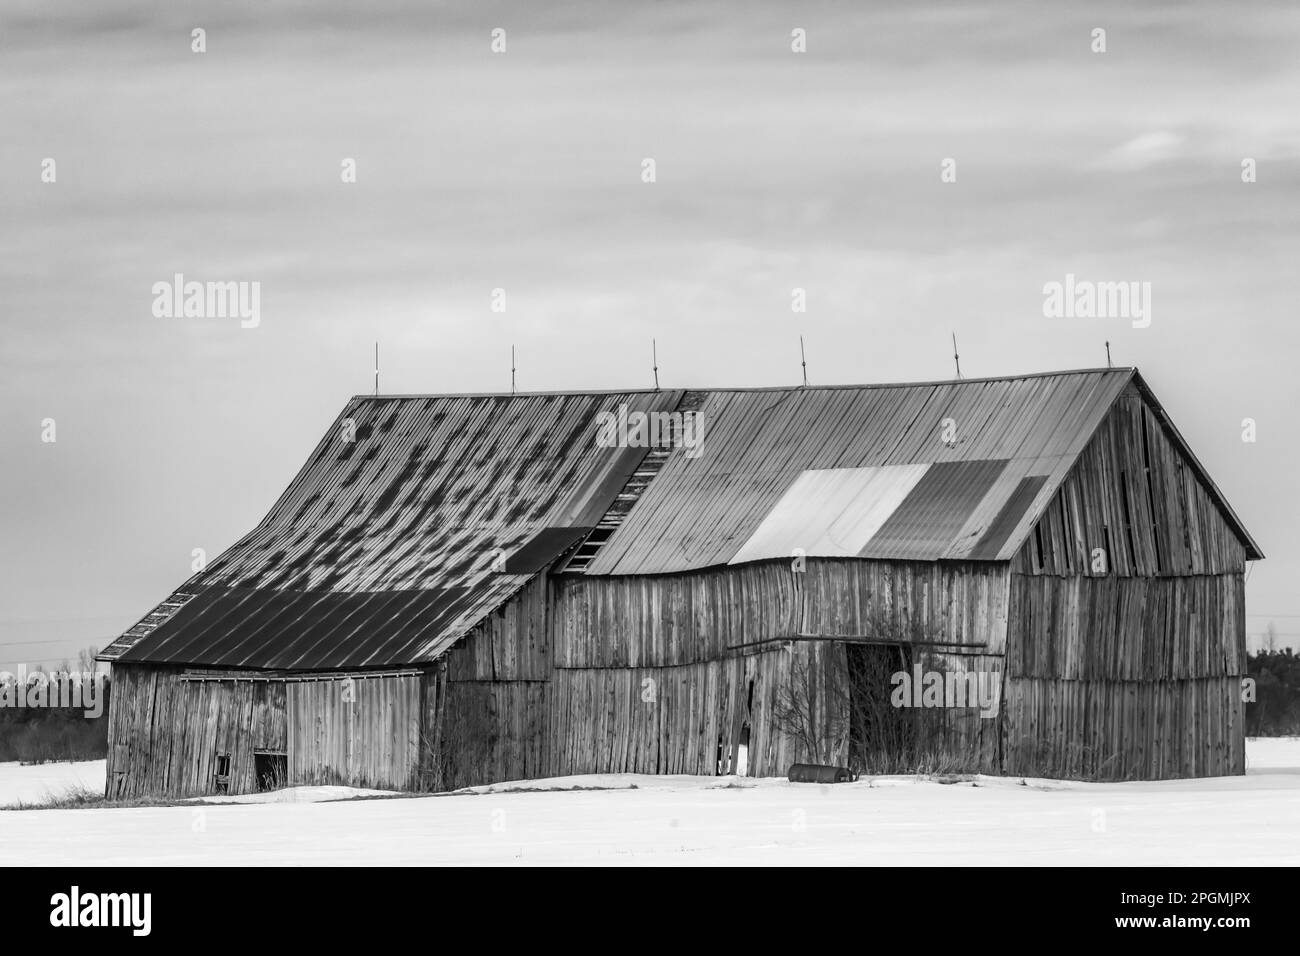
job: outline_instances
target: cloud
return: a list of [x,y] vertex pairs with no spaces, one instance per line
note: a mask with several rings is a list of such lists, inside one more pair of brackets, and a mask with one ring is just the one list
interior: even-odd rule
[[1186,157],[1187,138],[1179,133],[1166,130],[1158,130],[1142,134],[1111,150],[1102,157],[1097,165],[1103,168],[1118,171],[1137,171]]

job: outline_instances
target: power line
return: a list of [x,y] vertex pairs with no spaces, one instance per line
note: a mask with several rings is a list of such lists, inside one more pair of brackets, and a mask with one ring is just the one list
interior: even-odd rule
[[43,658],[45,659],[14,661],[0,661],[0,667],[19,666],[23,665],[30,666],[37,665],[56,664],[60,665],[64,663],[75,665],[75,661],[70,660],[63,658]]
[[[21,646],[43,646],[61,644],[80,643],[87,639],[77,638],[71,638],[67,639],[60,639],[33,641],[0,642],[0,648],[7,648]],[[104,640],[113,640],[113,638],[107,638]]]
[[0,641],[0,649],[17,646],[63,644],[80,643],[83,648],[97,642],[111,642],[116,640],[122,635],[120,633],[109,636],[76,637],[64,639],[50,639],[35,641],[16,641],[12,642]]

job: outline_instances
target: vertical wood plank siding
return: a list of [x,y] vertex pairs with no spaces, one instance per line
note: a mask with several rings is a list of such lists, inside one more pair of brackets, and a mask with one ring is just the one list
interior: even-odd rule
[[114,701],[110,707],[106,795],[115,799],[151,794],[185,797],[215,793],[217,753],[230,753],[229,793],[254,792],[254,750],[284,752],[287,745],[284,684],[241,681],[182,681],[180,669],[114,664],[112,675]]
[[426,789],[444,790],[504,780],[539,778],[551,775],[552,761],[549,714],[553,670],[547,606],[549,583],[543,574],[469,632],[445,656],[445,667],[425,674],[426,722],[423,785]]
[[421,722],[421,679],[418,675],[373,677],[355,675],[350,678],[313,681],[291,681],[287,686],[289,720],[288,757],[290,785],[340,784],[377,789],[417,789]]
[[287,754],[289,785],[337,783],[387,789],[415,789],[419,784],[418,766],[421,719],[420,677],[354,677],[351,703],[344,701],[343,680],[280,680],[231,675],[217,679],[185,679],[181,669],[119,663],[113,666],[113,693],[117,701],[110,708],[106,795],[116,800],[149,794],[183,797],[216,794],[217,756],[230,754],[228,793],[256,792],[255,750]]
[[[841,646],[802,644],[793,648],[685,665],[658,667],[557,669],[551,713],[556,754],[561,762],[555,772],[565,774],[625,772],[710,775],[735,771],[744,727],[749,726],[748,774],[760,776],[783,775],[791,763],[809,756],[776,729],[770,716],[779,689],[797,658],[804,657],[816,668],[822,655],[843,653]],[[841,760],[847,755],[841,747],[835,758]]]
[[[1104,576],[1159,576],[1234,573],[1244,568],[1245,547],[1187,461],[1164,432],[1155,415],[1135,388],[1130,386],[1107,415],[1011,564],[1015,573]],[[1106,567],[1094,571],[1092,557],[1094,549],[1105,549]]]
[[1239,676],[1159,681],[1066,680],[1024,678],[1008,680],[1004,707],[1009,737],[1004,744],[1005,773],[1103,780],[1165,779],[1198,776],[1238,775],[1245,772],[1244,717]]
[[493,782],[554,776],[548,708],[554,685],[548,681],[455,681],[447,680],[437,733],[438,752],[431,757],[436,773],[427,786],[434,790],[447,790]]
[[[1101,779],[1151,779],[1244,773],[1244,720],[1240,681],[1246,672],[1244,567],[1245,546],[1138,391],[1131,387],[1114,405],[1011,564],[1004,755],[1006,772]],[[1106,565],[1093,565],[1094,549],[1103,549]]]
[[878,636],[889,639],[983,645],[991,652],[1002,652],[1006,634],[1007,571],[1004,564],[895,562],[876,560],[809,558],[806,573],[794,574],[788,561],[765,562],[668,577],[558,578],[554,602],[555,661],[558,668],[678,665],[719,659],[733,653],[729,646],[800,634]]
[[[770,717],[778,691],[797,657],[809,659],[815,668],[825,655],[844,653],[837,645],[801,644],[791,648],[691,664],[662,667],[556,669],[552,681],[447,681],[447,705],[441,721],[438,789],[452,789],[497,781],[592,773],[651,773],[710,774],[736,772],[743,729],[749,727],[748,774],[762,776],[784,774],[791,762],[809,758],[797,744],[777,732]],[[840,747],[835,759],[844,760],[847,752]]]
[[[968,644],[988,654],[937,655],[951,667],[999,671],[1006,638],[1007,571],[1005,565],[813,559],[796,575],[787,560],[719,568],[680,576],[564,577],[536,583],[478,627],[448,655],[445,678],[431,672],[425,678],[427,741],[436,752],[423,758],[424,776],[436,790],[496,781],[568,774],[633,772],[712,774],[736,769],[743,730],[748,729],[747,772],[751,775],[783,775],[791,763],[812,757],[776,730],[772,715],[779,691],[798,660],[822,680],[844,673],[844,645],[827,641],[740,648],[732,646],[808,632]],[[999,723],[963,709],[930,717],[955,762],[970,770],[996,771]],[[847,741],[833,755],[847,761]]]
[[549,679],[552,666],[547,616],[547,579],[542,575],[525,587],[511,600],[489,615],[447,653],[448,679],[452,681],[485,680],[489,681],[540,680]]
[[1246,668],[1244,640],[1244,578],[1243,574],[1171,578],[1097,578],[1013,575],[1011,587],[1012,621],[1007,660],[1008,676],[1084,680],[1162,680],[1243,675]]

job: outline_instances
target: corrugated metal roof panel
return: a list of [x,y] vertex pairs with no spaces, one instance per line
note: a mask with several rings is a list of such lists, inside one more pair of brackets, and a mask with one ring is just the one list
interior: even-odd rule
[[810,556],[856,556],[923,476],[930,465],[910,465],[814,470],[802,472],[763,520],[753,534],[732,558],[731,563],[792,556],[797,548]]
[[949,560],[975,559],[971,554],[994,522],[1004,511],[1007,501],[1015,492],[1018,485],[1030,469],[1040,469],[1045,466],[1042,460],[1009,460],[980,501],[968,516],[961,530],[955,537],[951,545],[942,557]]
[[[1030,473],[1047,477],[1043,490],[1054,489],[1133,373],[1132,369],[1104,369],[1007,379],[843,388],[711,392],[700,409],[706,420],[703,454],[692,460],[675,449],[625,520],[586,567],[587,574],[649,574],[685,571],[735,561],[803,471],[999,460],[1015,480],[996,478],[973,507],[963,498],[962,526],[947,540],[919,528],[915,542],[893,541],[889,553],[924,559],[955,557],[968,552],[1002,510],[1020,478]],[[800,508],[815,512],[818,504],[809,501]],[[1034,510],[1043,507],[1046,497],[1034,500]],[[800,510],[787,503],[782,512]]]
[[169,622],[170,637],[138,644],[121,657],[124,661],[181,662],[193,665],[263,669],[360,669],[377,667],[397,656],[415,656],[431,632],[443,630],[466,618],[488,612],[519,585],[520,577],[509,576],[512,580],[492,581],[488,586],[376,592],[307,591],[215,587],[205,589]]
[[184,586],[199,597],[155,627],[138,629],[115,642],[105,659],[172,661],[230,666],[307,668],[388,666],[430,660],[529,580],[528,574],[496,574],[494,559],[530,544],[525,562],[538,568],[548,563],[541,547],[565,550],[579,533],[605,511],[646,454],[647,448],[601,447],[596,440],[598,416],[626,405],[630,412],[665,412],[675,407],[681,391],[394,399],[353,398],[261,524]]
[[1004,460],[938,462],[930,467],[859,553],[861,557],[896,559],[931,559],[946,553],[972,513],[1008,463]]
[[996,558],[1021,519],[1026,514],[1047,479],[1044,475],[1020,478],[1011,494],[1007,497],[997,516],[974,548],[964,556],[974,560],[990,560]]

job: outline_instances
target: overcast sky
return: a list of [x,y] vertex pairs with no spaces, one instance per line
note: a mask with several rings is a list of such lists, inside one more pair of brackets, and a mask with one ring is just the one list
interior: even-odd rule
[[[507,390],[513,343],[520,389],[647,387],[654,336],[665,387],[797,384],[799,335],[804,335],[813,385],[950,378],[954,331],[968,377],[1103,366],[1108,338],[1117,364],[1136,364],[1267,554],[1248,578],[1249,632],[1274,619],[1285,643],[1300,647],[1297,539],[1297,295],[1300,285],[1300,9],[1293,4],[671,3],[187,2],[4,0],[0,24],[0,667],[54,660],[108,641],[188,577],[194,547],[213,557],[258,522],[350,395],[372,390],[372,342],[380,340],[383,391],[420,393]],[[261,323],[155,317],[151,287],[179,272],[192,279],[261,282]],[[1151,282],[1151,320],[1043,318],[1043,285],[1066,277]],[[807,289],[807,314],[791,313],[793,288]],[[1258,420],[1258,442],[1240,440],[1244,417]],[[1257,160],[1257,183],[1241,182],[1245,157]],[[490,51],[492,29],[506,30],[506,53]],[[492,289],[506,289],[506,313],[490,310]],[[956,160],[957,182],[940,182],[943,159]],[[206,53],[192,53],[192,29],[206,29]],[[793,29],[806,30],[807,53],[791,52]],[[341,162],[355,159],[357,183],[341,182]],[[656,182],[642,182],[642,159],[656,160]],[[1106,53],[1092,52],[1095,27],[1106,29]],[[45,418],[56,420],[57,442],[41,441]],[[56,182],[41,182],[45,159],[55,159]]]

